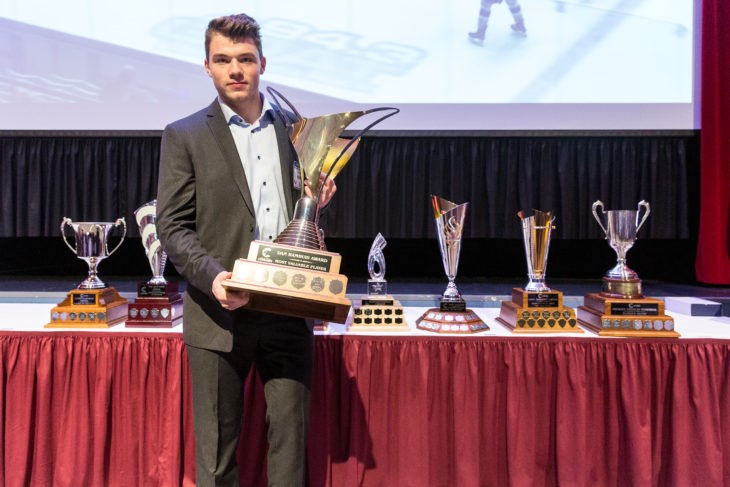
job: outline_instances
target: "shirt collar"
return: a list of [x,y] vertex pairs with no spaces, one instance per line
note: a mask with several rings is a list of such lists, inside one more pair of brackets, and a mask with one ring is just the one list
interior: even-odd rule
[[252,123],[247,122],[241,117],[230,107],[219,98],[218,101],[229,126],[233,124],[243,127],[255,127],[257,126],[264,127],[273,121],[274,117],[273,108],[268,99],[263,94],[259,94],[262,100],[262,113],[258,120],[257,120]]

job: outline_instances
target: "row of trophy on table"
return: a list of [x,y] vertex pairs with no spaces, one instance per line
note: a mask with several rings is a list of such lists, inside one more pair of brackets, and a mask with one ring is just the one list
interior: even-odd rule
[[[246,256],[236,261],[230,278],[222,284],[229,289],[247,291],[251,297],[247,306],[255,310],[310,318],[324,322],[346,323],[353,330],[408,330],[402,305],[388,293],[385,279],[384,238],[378,233],[368,257],[369,278],[366,296],[353,306],[346,295],[347,277],[339,273],[341,255],[327,251],[322,230],[318,227],[320,194],[327,179],[334,179],[350,159],[364,132],[400,110],[386,107],[307,118],[301,116],[284,95],[269,87],[273,102],[280,107],[280,98],[288,105],[291,120],[282,116],[298,158],[301,181],[310,181],[311,197],[303,191],[295,206],[293,219],[273,242],[253,241]],[[502,302],[497,321],[517,333],[565,332],[582,333],[579,324],[600,335],[678,337],[672,317],[665,315],[662,300],[642,296],[641,279],[626,264],[626,255],[650,211],[648,202],[640,201],[637,211],[627,210],[605,211],[602,201],[595,201],[592,212],[618,256],[617,265],[604,276],[601,292],[587,294],[577,312],[563,304],[563,293],[546,285],[545,274],[551,233],[555,219],[551,212],[535,211],[530,217],[518,212],[521,223],[528,270],[528,284],[512,290],[511,300]],[[53,310],[47,327],[107,327],[124,321],[130,326],[174,326],[182,321],[182,298],[175,283],[167,282],[163,277],[166,255],[156,234],[154,200],[134,211],[153,278],[139,285],[136,299],[130,303],[97,277],[98,264],[118,249],[126,234],[126,221],[73,223],[68,217],[62,220],[61,231],[67,246],[89,265],[89,275]],[[432,201],[439,247],[448,283],[437,308],[428,309],[416,322],[417,328],[438,333],[477,333],[489,330],[489,326],[468,306],[455,284],[461,247],[461,240],[468,203],[457,204],[432,194]],[[348,140],[339,136],[356,119],[377,112],[387,112]],[[121,225],[124,232],[118,244],[110,252],[107,245],[110,232]],[[76,244],[72,246],[66,239],[66,227],[73,228]],[[598,210],[606,217],[604,225]]]

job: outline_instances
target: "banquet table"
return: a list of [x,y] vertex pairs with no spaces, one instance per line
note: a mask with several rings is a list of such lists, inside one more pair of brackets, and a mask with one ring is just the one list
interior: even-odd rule
[[[354,332],[334,323],[317,333],[307,462],[309,486],[375,486],[694,485],[713,486],[730,485],[730,318],[675,315],[675,328],[682,338],[607,338],[585,333],[515,335],[494,320],[499,310],[494,307],[474,308],[491,330],[473,335],[437,334],[415,328],[415,320],[426,308],[406,307],[407,328],[399,332],[370,331]],[[190,380],[181,326],[169,329],[130,328],[120,325],[100,330],[43,328],[51,303],[0,303],[0,486],[156,486],[195,485]],[[263,390],[255,372],[247,380],[244,423],[238,455],[242,486],[266,485],[266,448]]]

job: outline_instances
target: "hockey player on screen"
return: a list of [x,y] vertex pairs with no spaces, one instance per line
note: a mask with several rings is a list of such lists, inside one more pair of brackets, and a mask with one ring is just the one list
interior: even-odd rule
[[[481,46],[485,38],[485,34],[490,17],[492,5],[502,3],[502,0],[481,0],[481,4],[478,18],[477,31],[468,33],[469,40]],[[526,36],[526,30],[520,5],[518,0],[505,0],[508,6],[515,22],[510,26],[513,31],[522,36]]]

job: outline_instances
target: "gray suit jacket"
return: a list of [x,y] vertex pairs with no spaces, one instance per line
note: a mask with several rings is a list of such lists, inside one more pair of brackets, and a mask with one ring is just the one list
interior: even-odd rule
[[[232,348],[234,323],[245,320],[248,310],[226,311],[214,298],[211,290],[213,279],[223,270],[232,270],[236,258],[246,257],[255,227],[255,214],[245,173],[233,139],[219,103],[216,99],[209,107],[171,124],[166,127],[162,137],[157,203],[157,231],[163,247],[178,271],[188,282],[184,303],[184,325],[183,332],[185,343],[195,347],[229,352]],[[296,154],[289,140],[287,129],[278,117],[274,117],[279,149],[281,169],[288,215],[292,216],[293,204],[300,194],[292,185],[292,171]]]

